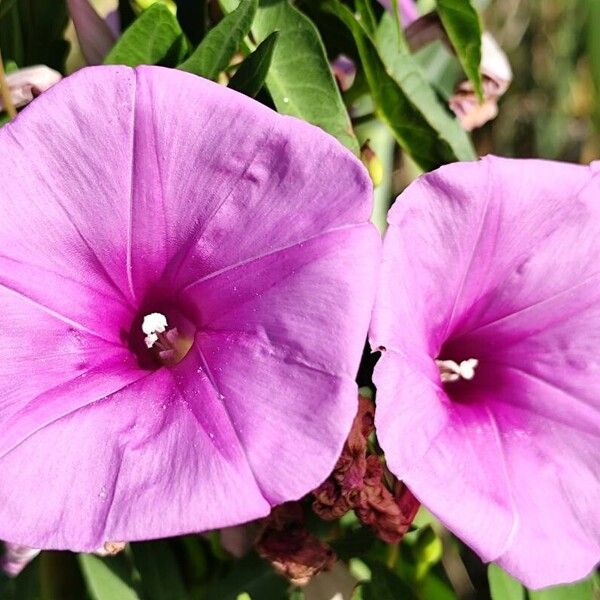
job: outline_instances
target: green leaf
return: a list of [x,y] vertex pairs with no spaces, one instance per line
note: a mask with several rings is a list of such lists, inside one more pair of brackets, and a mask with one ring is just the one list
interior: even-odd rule
[[529,600],[594,600],[598,597],[596,593],[600,591],[596,576],[593,576],[585,580],[569,585],[555,586],[539,590],[529,590]]
[[178,68],[213,80],[217,79],[218,74],[226,69],[232,57],[238,49],[245,36],[248,34],[257,10],[258,0],[242,0],[237,8],[232,12],[224,17],[219,24],[209,31],[200,44],[186,61],[179,65]]
[[325,9],[335,15],[348,27],[354,38],[377,111],[393,132],[399,144],[415,161],[422,169],[429,171],[443,164],[454,161],[458,158],[463,159],[473,158],[473,152],[453,150],[447,139],[446,133],[442,134],[436,130],[404,90],[387,71],[374,43],[347,7],[335,0],[329,0],[324,5]]
[[473,84],[479,99],[483,98],[482,80],[480,71],[481,55],[481,43],[482,31],[479,16],[471,1],[472,0],[436,0],[438,14],[468,78]]
[[228,87],[241,92],[251,97],[255,97],[263,86],[266,77],[268,73],[279,32],[275,31],[268,36],[244,61],[231,79]]
[[435,564],[441,560],[443,553],[443,549],[442,540],[431,526],[427,526],[418,531],[416,543],[413,548],[413,552],[414,552],[418,561],[427,563],[431,565]]
[[352,599],[369,600],[417,600],[417,596],[406,582],[382,563],[372,561],[368,563],[371,570],[371,580],[367,582],[362,582],[353,596]]
[[459,160],[472,160],[476,158],[475,152],[470,138],[453,114],[443,105],[427,80],[419,64],[411,54],[403,50],[404,46],[399,37],[399,32],[392,16],[386,13],[383,18],[377,32],[376,40],[383,60],[387,67],[388,72],[400,87],[406,96],[427,122],[448,145],[451,149],[454,156]]
[[176,558],[167,540],[160,540],[148,542],[131,544],[135,564],[140,574],[145,595],[150,600],[186,600],[188,596]]
[[206,594],[206,600],[237,600],[240,595],[247,594],[253,599],[260,600],[264,599],[273,600],[287,600],[287,593],[288,583],[274,572],[271,565],[254,554],[251,554],[234,563],[233,569],[227,576],[211,585]]
[[138,600],[139,598],[130,580],[128,582],[128,574],[120,556],[103,558],[89,554],[79,554],[78,558],[89,593],[93,600]]
[[429,572],[424,579],[420,580],[417,585],[418,587],[419,597],[423,600],[459,600],[456,594],[449,584],[433,573]]
[[519,582],[503,570],[498,566],[492,563],[488,567],[488,578],[492,600],[525,600],[525,589]]
[[175,16],[164,4],[158,3],[152,5],[141,14],[122,35],[105,59],[105,64],[123,64],[133,67],[143,64],[173,66],[182,58],[186,45],[184,36]]
[[[331,71],[320,35],[311,20],[286,0],[259,0],[259,7],[252,29],[253,37],[260,43],[276,30],[280,33],[266,80],[266,84],[277,110],[281,113],[295,116],[320,127],[335,137],[358,156],[359,144],[353,132],[349,116]],[[220,0],[222,5],[228,13],[237,5],[237,0]]]

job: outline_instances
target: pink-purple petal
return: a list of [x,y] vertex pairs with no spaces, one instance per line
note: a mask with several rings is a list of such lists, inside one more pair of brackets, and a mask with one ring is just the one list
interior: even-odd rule
[[[356,388],[354,378],[361,351],[361,333],[367,326],[371,299],[369,290],[375,287],[376,271],[364,258],[364,252],[377,256],[379,251],[379,236],[371,224],[337,230],[206,279],[189,289],[200,307],[202,323],[197,346],[239,434],[262,490],[273,504],[282,502],[291,491],[296,498],[321,483],[334,466],[344,441],[334,432],[339,427],[348,432],[354,415],[347,400]],[[285,440],[274,434],[282,421],[287,420]],[[352,267],[356,277],[352,282],[339,275]],[[221,299],[226,295],[230,298],[229,306],[223,306]],[[343,322],[351,322],[355,326],[344,331]],[[312,467],[299,470],[298,466],[306,463]],[[272,402],[275,393],[279,401]]]
[[[378,435],[392,471],[407,483],[415,495],[486,560],[495,560],[532,588],[570,581],[586,576],[600,558],[600,517],[593,503],[600,493],[600,464],[596,450],[600,434],[600,365],[597,348],[600,341],[600,274],[596,258],[600,249],[600,187],[593,168],[540,161],[515,161],[489,157],[480,162],[446,166],[411,185],[393,207],[384,248],[383,272],[371,331],[372,345],[388,348],[374,372],[378,393]],[[473,380],[442,384],[434,359],[462,361],[471,358],[480,360]]]
[[[327,476],[346,437],[356,408],[356,373],[368,325],[378,268],[380,239],[370,223],[371,185],[362,164],[323,131],[294,119],[282,117],[244,96],[186,73],[159,68],[97,67],[83,70],[51,89],[0,131],[0,168],[7,173],[0,210],[0,306],[6,320],[0,354],[6,373],[0,381],[0,424],[4,433],[0,448],[0,538],[35,547],[93,551],[105,543],[153,538],[232,525],[267,515],[272,504],[301,497]],[[177,365],[148,364],[141,325],[144,314],[163,310],[190,327],[191,350]]]
[[[3,479],[12,483],[0,492],[4,517],[0,522],[0,536],[40,547],[93,551],[108,541],[135,540],[162,537],[230,525],[264,516],[271,509],[257,486],[244,454],[228,421],[221,403],[203,375],[197,376],[199,364],[191,357],[171,372],[165,369],[145,377],[111,396],[47,425],[2,459]],[[34,523],[31,514],[38,515]]]
[[[133,118],[134,71],[123,67],[83,69],[52,88],[20,114],[15,121],[0,130],[0,163],[2,171],[11,174],[3,186],[0,231],[3,258],[45,271],[46,286],[60,288],[62,279],[67,278],[96,289],[102,293],[131,301],[126,266],[128,206],[124,199],[129,196],[131,184],[131,133]],[[58,275],[56,283],[52,283],[53,274]]]

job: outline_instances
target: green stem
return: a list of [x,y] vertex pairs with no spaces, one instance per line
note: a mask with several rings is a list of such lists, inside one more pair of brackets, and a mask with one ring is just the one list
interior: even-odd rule
[[387,552],[386,563],[389,568],[393,569],[398,559],[399,551],[399,546],[398,542],[393,544],[389,544],[387,548]]
[[12,101],[11,95],[6,78],[1,52],[0,53],[0,96],[2,99],[4,106],[4,108],[9,115],[10,119],[14,119],[16,117],[17,113],[16,109]]
[[382,234],[387,227],[387,213],[393,199],[392,179],[394,160],[395,141],[389,129],[385,124],[378,120],[371,120],[356,127],[356,133],[361,144],[368,139],[371,147],[380,159],[383,167],[384,175],[383,179],[379,186],[374,190],[374,200],[372,220],[379,229]]

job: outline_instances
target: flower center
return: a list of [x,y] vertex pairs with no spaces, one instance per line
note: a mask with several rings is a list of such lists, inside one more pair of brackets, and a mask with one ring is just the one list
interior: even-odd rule
[[472,380],[475,375],[475,370],[479,363],[478,359],[472,358],[458,362],[450,360],[442,360],[436,359],[436,364],[439,368],[441,380],[443,383],[450,382],[455,382],[461,379],[468,380]]
[[155,357],[161,363],[166,366],[171,366],[180,362],[187,354],[193,343],[193,337],[186,336],[181,334],[176,327],[169,328],[168,322],[166,316],[160,313],[151,313],[144,316],[141,328],[145,335],[144,342],[148,351],[153,352]]

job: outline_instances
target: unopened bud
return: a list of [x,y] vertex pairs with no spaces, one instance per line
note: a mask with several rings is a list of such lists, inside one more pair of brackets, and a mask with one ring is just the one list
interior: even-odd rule
[[[60,73],[43,65],[38,65],[16,70],[6,76],[6,81],[10,94],[13,105],[17,108],[24,106],[53,85],[60,81],[62,77]],[[0,111],[5,110],[4,105],[0,97]]]
[[[465,130],[470,131],[481,126],[496,117],[498,110],[497,102],[508,88],[512,79],[512,71],[506,55],[489,32],[483,32],[481,40],[481,59],[480,68],[482,83],[483,99],[480,100],[471,81],[467,79],[462,80],[456,85],[454,93],[449,101],[449,107],[455,114]],[[414,21],[406,32],[407,42],[413,52],[436,40],[444,44],[450,52],[455,52],[439,17],[436,13],[431,13]]]
[[107,21],[98,14],[92,5],[89,0],[67,0],[67,5],[76,33],[82,53],[88,65],[100,65],[115,43],[117,37]]
[[506,56],[493,37],[486,31],[482,37],[482,49],[481,72],[483,88],[483,103],[478,100],[472,83],[467,80],[460,82],[449,102],[450,107],[457,116],[465,130],[470,131],[481,126],[496,116],[498,112],[497,104],[499,99],[507,90],[512,79],[512,72]]
[[41,550],[17,544],[5,543],[5,552],[0,561],[0,567],[9,577],[16,577],[40,552]]
[[340,54],[332,61],[331,66],[332,70],[340,88],[344,92],[348,90],[353,85],[356,75],[357,70],[355,62],[350,58],[344,54]]

